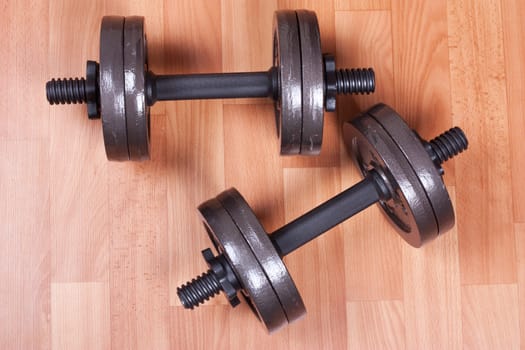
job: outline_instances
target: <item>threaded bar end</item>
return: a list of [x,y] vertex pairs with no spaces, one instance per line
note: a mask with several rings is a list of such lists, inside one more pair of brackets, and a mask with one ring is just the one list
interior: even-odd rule
[[212,270],[208,270],[207,272],[195,278],[183,285],[177,288],[177,294],[183,306],[187,309],[193,309],[216,295],[222,290],[222,288],[218,279]]
[[445,132],[433,139],[429,141],[429,143],[437,158],[440,164],[462,152],[468,148],[468,140],[466,136],[462,130],[458,127],[454,127]]
[[340,69],[336,70],[336,88],[338,94],[369,94],[375,92],[375,74],[372,68],[356,68],[354,69]]
[[52,105],[55,104],[69,104],[84,103],[87,101],[86,86],[86,82],[84,78],[69,78],[67,79],[52,79],[46,83],[46,94],[48,102]]

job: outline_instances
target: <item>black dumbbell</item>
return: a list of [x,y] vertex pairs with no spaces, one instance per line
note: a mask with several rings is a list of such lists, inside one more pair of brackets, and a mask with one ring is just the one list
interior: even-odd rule
[[217,251],[216,257],[209,248],[202,252],[209,270],[176,290],[183,306],[192,309],[220,292],[224,292],[233,307],[240,303],[236,292],[241,293],[268,330],[272,332],[304,315],[306,311],[300,295],[282,260],[283,257],[335,226],[375,203],[379,203],[401,235],[410,245],[418,247],[450,229],[454,224],[454,213],[451,201],[442,179],[443,171],[441,163],[468,148],[468,141],[462,130],[456,127],[428,142],[421,139],[415,131],[411,130],[396,112],[387,106],[381,104],[373,107],[350,122],[345,123],[343,133],[348,151],[352,154],[364,177],[362,181],[269,235],[265,231],[242,196],[233,188],[202,204],[198,208],[209,236]]
[[303,10],[293,11],[285,10],[275,12],[273,30],[273,67],[264,72],[176,75],[156,75],[147,69],[147,47],[143,17],[104,17],[101,24],[100,45],[100,66],[95,61],[88,61],[86,79],[53,79],[46,84],[47,99],[52,104],[87,103],[88,118],[102,118],[104,141],[108,160],[138,160],[149,159],[149,106],[160,100],[265,97],[274,99],[281,154],[293,154],[314,155],[320,152],[323,133],[323,108],[329,111],[335,110],[335,97],[337,93],[368,94],[375,90],[375,77],[372,69],[346,69],[336,70],[333,55],[322,55],[318,22],[314,12]]

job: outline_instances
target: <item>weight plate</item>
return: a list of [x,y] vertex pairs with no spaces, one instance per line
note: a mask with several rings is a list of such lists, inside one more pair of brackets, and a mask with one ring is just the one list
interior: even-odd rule
[[302,87],[302,131],[301,154],[308,155],[316,155],[320,153],[321,149],[323,135],[324,97],[324,84],[323,63],[319,27],[315,12],[304,10],[297,10],[296,12],[300,36]]
[[381,200],[380,204],[388,216],[401,231],[401,237],[413,246],[420,247],[423,243],[436,237],[438,233],[437,225],[433,211],[424,189],[411,166],[392,138],[374,118],[365,112],[351,122],[345,122],[343,129],[343,135],[348,151],[353,155],[355,160],[364,176],[373,169],[382,177],[392,196],[387,200]]
[[150,158],[149,107],[146,102],[145,89],[146,74],[147,70],[146,43],[143,17],[134,16],[125,18],[124,25],[124,75],[126,119],[129,156],[130,160],[146,160]]
[[230,264],[236,275],[242,288],[242,294],[270,333],[280,328],[288,323],[287,319],[278,298],[257,259],[248,245],[246,241],[229,215],[218,200],[214,198],[200,205],[198,209],[203,219],[206,229],[218,252],[223,254]]
[[383,104],[379,104],[370,109],[368,112],[388,133],[405,156],[408,162],[412,167],[420,182],[426,192],[427,197],[433,209],[438,228],[438,232],[442,233],[447,231],[453,227],[455,220],[453,206],[447,190],[440,174],[424,148],[420,140],[397,113],[389,107]]
[[299,37],[299,30],[295,11],[284,10],[275,12],[273,23],[273,65],[278,68],[279,84],[279,90],[278,97],[274,104],[278,133],[280,141],[280,153],[284,155],[299,154],[301,151],[302,135],[302,88],[301,65],[301,53]]
[[123,47],[123,41],[124,17],[110,16],[105,16],[102,20],[100,36],[100,72],[99,80],[101,115],[104,140],[107,158],[110,160],[129,160],[126,119],[126,114],[124,90]]
[[297,288],[283,262],[270,240],[268,235],[243,197],[236,189],[232,188],[221,193],[217,198],[231,217],[239,230],[246,240],[253,253],[260,264],[272,286],[281,304],[287,318],[290,323],[300,318],[305,315],[306,309]]

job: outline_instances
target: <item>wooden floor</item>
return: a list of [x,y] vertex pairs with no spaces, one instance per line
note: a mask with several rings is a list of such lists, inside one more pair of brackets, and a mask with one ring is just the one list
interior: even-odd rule
[[[252,1],[216,0],[54,1],[3,1],[0,5],[0,78],[0,198],[0,349],[424,349],[525,349],[525,119],[522,112],[525,104],[525,2],[521,0],[398,0]],[[419,250],[404,244],[376,206],[353,218],[285,259],[309,310],[306,318],[269,337],[246,305],[231,310],[222,296],[192,312],[181,308],[175,287],[206,269],[199,251],[211,245],[195,211],[196,205],[233,185],[242,192],[269,232],[355,183],[360,177],[341,144],[340,123],[380,100],[394,106],[423,137],[431,137],[456,124],[464,129],[470,140],[470,150],[445,166],[445,181],[455,204],[457,220],[454,230]],[[152,110],[153,160],[139,164],[107,162],[105,155],[100,122],[87,120],[85,106],[49,107],[45,99],[44,82],[54,76],[83,75],[86,59],[98,59],[99,22],[104,14],[138,14],[146,17],[151,69],[157,73],[264,70],[270,67],[272,51],[271,32],[273,11],[285,8],[308,8],[318,12],[324,51],[335,53],[338,66],[373,66],[377,76],[377,92],[372,96],[339,98],[338,112],[326,115],[325,140],[320,158],[279,158],[271,102],[261,100],[158,103]]]

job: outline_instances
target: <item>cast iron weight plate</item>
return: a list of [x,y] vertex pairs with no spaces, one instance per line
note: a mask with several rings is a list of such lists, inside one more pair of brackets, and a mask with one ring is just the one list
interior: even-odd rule
[[389,188],[393,198],[386,201],[379,201],[387,215],[401,232],[401,237],[411,245],[419,248],[423,243],[437,237],[438,231],[435,216],[425,191],[416,174],[393,139],[375,119],[366,113],[364,113],[352,121],[345,123],[343,129],[344,140],[350,154],[354,156],[356,162],[364,176],[372,169],[376,170]]
[[299,154],[301,152],[302,114],[302,89],[301,66],[301,53],[299,37],[299,30],[295,11],[285,10],[275,12],[273,23],[273,66],[278,67],[279,83],[279,96],[274,105],[278,132],[280,143],[280,153],[283,155]]
[[266,275],[281,304],[289,323],[293,322],[306,314],[306,309],[304,304],[295,284],[281,258],[270,240],[268,235],[264,229],[248,204],[239,192],[236,189],[232,188],[221,193],[217,198],[231,217],[237,227],[247,242],[250,248]]
[[303,10],[297,10],[296,13],[299,29],[301,56],[302,90],[302,129],[301,154],[308,155],[316,155],[320,153],[322,144],[323,134],[324,98],[324,82],[323,63],[321,47],[319,27],[315,13],[311,11]]
[[145,90],[147,66],[147,53],[144,24],[144,17],[133,16],[125,18],[124,27],[124,75],[126,119],[129,156],[130,160],[137,161],[145,160],[150,158],[149,123],[149,107],[146,102]]
[[368,113],[385,129],[395,142],[410,164],[417,176],[426,193],[434,212],[438,228],[438,233],[445,232],[453,227],[455,220],[453,207],[449,195],[442,178],[419,139],[398,114],[389,107],[383,104],[379,104],[370,109]]
[[129,160],[124,86],[123,45],[124,17],[111,16],[107,16],[102,19],[100,38],[100,74],[99,78],[100,88],[100,101],[102,114],[101,115],[106,153],[109,160],[118,160],[120,161]]
[[198,209],[201,215],[207,231],[218,252],[223,254],[237,274],[237,278],[242,287],[242,293],[249,304],[270,333],[277,330],[288,323],[287,319],[279,300],[258,261],[242,235],[229,215],[218,200],[214,198],[200,205]]

